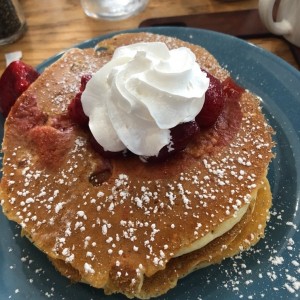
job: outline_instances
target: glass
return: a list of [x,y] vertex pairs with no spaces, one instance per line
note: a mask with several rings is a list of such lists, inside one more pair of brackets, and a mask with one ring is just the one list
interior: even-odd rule
[[3,45],[11,43],[18,39],[25,32],[26,28],[26,23],[25,18],[21,9],[19,2],[16,0],[0,0],[0,45]]
[[127,18],[138,13],[143,10],[146,6],[149,0],[81,0],[81,4],[84,11],[87,16],[98,19],[118,20]]

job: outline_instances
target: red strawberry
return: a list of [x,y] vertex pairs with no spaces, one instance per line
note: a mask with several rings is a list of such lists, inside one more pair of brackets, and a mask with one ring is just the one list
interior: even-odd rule
[[210,82],[209,87],[205,95],[205,101],[202,109],[196,117],[196,121],[200,127],[209,127],[213,125],[216,121],[223,109],[225,101],[222,84],[218,79],[211,75],[212,74],[207,73],[208,78],[209,76]]
[[189,121],[191,122],[182,123],[176,126],[170,130],[172,139],[171,139],[173,150],[173,151],[177,152],[182,150],[186,148],[187,145],[194,135],[198,132],[199,132],[199,128],[196,122],[194,121]]
[[81,79],[81,83],[80,90],[72,100],[69,105],[68,108],[68,113],[70,117],[73,121],[81,126],[87,126],[88,124],[89,119],[84,113],[81,101],[81,97],[82,93],[84,90],[88,81],[90,80],[91,76],[92,75],[83,75]]
[[8,114],[15,102],[18,98],[30,85],[33,82],[38,78],[39,74],[37,71],[30,66],[26,64],[21,61],[14,61],[6,68],[0,79],[0,111],[6,118]]

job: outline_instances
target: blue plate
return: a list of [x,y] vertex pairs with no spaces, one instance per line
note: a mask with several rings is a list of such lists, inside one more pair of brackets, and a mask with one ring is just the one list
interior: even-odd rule
[[[298,228],[300,217],[299,209],[300,195],[300,122],[299,118],[300,106],[300,73],[283,60],[257,47],[242,40],[226,35],[209,31],[186,28],[163,28],[135,29],[130,32],[147,31],[176,37],[202,46],[208,49],[241,85],[262,97],[263,111],[276,132],[276,157],[271,164],[268,177],[270,181],[274,199],[271,216],[266,233],[266,237],[250,250],[232,259],[225,260],[222,264],[209,267],[193,273],[178,282],[178,286],[160,299],[261,299],[295,299],[299,297],[300,291],[300,234]],[[101,290],[97,290],[84,284],[73,284],[56,272],[44,254],[37,250],[27,239],[20,236],[20,227],[7,220],[0,212],[0,299],[70,299],[74,300],[125,299],[122,295],[105,296]],[[102,39],[111,37],[114,33],[84,42],[77,46],[83,48],[95,46]],[[39,72],[59,58],[60,53],[41,64],[38,68]],[[3,128],[0,135],[3,136]]]

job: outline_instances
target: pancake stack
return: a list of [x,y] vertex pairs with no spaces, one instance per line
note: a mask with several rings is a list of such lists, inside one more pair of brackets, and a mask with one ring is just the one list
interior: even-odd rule
[[90,133],[73,122],[68,115],[68,105],[80,88],[80,79],[84,75],[93,73],[110,60],[116,47],[133,43],[158,41],[165,42],[170,49],[183,46],[188,47],[194,52],[201,67],[221,81],[229,78],[229,73],[221,67],[213,56],[201,47],[174,38],[147,33],[135,33],[118,35],[99,44],[99,51],[92,49],[72,49],[43,72],[40,76],[19,98],[12,108],[6,121],[3,145],[3,176],[0,189],[3,210],[7,217],[21,225],[23,233],[37,247],[46,254],[58,270],[73,281],[86,283],[96,288],[103,288],[106,294],[123,293],[129,298],[136,297],[145,299],[163,294],[176,285],[178,280],[197,269],[216,263],[252,246],[263,236],[271,204],[271,193],[266,175],[272,155],[272,129],[267,123],[261,111],[259,99],[249,91],[245,91],[238,102],[228,102],[215,125],[199,133],[188,145],[186,149],[166,160],[158,163],[145,163],[135,156],[106,158],[94,150],[90,142]]

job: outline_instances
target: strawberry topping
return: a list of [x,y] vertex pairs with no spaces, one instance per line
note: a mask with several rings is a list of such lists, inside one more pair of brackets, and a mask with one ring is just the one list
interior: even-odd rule
[[[222,83],[216,78],[207,72],[210,82],[209,87],[205,95],[205,101],[202,109],[194,121],[179,124],[175,127],[170,129],[171,141],[168,145],[162,148],[157,156],[153,157],[142,157],[148,161],[161,161],[167,158],[171,155],[184,149],[195,134],[199,132],[201,128],[208,128],[215,124],[224,108],[225,102],[230,101],[235,102],[239,100],[241,95],[245,90],[239,86],[229,77]],[[31,67],[20,61],[14,61],[5,70],[0,79],[0,111],[5,118],[17,99],[29,86],[33,82],[38,78],[39,73]],[[83,127],[87,127],[89,119],[84,113],[81,101],[82,92],[84,91],[87,83],[90,79],[92,75],[84,75],[81,79],[81,83],[79,91],[69,104],[68,111],[69,117],[76,123]],[[114,157],[122,154],[122,152],[116,152],[104,151],[103,147],[96,142],[91,134],[91,144],[95,150],[99,152],[106,157]]]
[[89,119],[84,113],[81,101],[81,97],[82,93],[84,90],[88,81],[90,80],[91,76],[92,75],[83,75],[81,79],[81,83],[80,90],[72,100],[69,105],[68,108],[68,112],[69,116],[73,121],[81,126],[86,127],[88,124]]
[[14,104],[18,98],[31,84],[33,82],[38,78],[39,74],[35,69],[21,61],[14,61],[6,68],[0,79],[0,111],[6,118],[11,108]]
[[225,103],[225,99],[221,82],[210,74],[206,73],[210,80],[209,87],[205,95],[205,101],[201,111],[196,117],[196,121],[200,127],[210,127],[215,123],[223,109]]

